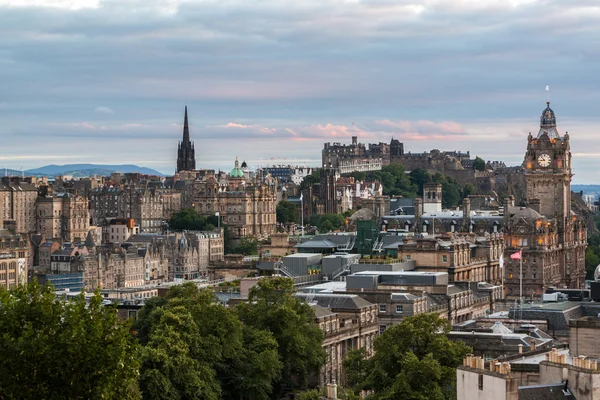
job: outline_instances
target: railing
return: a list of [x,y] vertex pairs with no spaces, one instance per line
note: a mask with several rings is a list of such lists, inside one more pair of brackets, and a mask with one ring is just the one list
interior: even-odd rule
[[274,270],[277,271],[281,272],[288,277],[292,278],[298,276],[298,274],[293,271],[292,271],[282,262],[276,262],[274,266]]

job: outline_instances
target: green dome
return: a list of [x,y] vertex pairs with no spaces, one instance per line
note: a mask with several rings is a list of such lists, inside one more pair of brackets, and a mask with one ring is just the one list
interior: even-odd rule
[[244,172],[240,169],[239,164],[237,157],[236,158],[234,167],[231,171],[229,175],[230,175],[230,178],[243,178],[244,176]]

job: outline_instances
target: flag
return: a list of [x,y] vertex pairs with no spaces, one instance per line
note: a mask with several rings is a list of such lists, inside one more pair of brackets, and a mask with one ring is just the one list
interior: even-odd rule
[[519,260],[521,259],[521,255],[522,251],[521,249],[519,252],[511,254],[510,257],[512,259]]
[[502,269],[503,269],[504,265],[504,261],[503,254],[501,254],[499,260],[499,268]]
[[546,91],[547,91],[551,90],[549,89],[549,85],[546,86]]
[[303,200],[303,193],[301,193],[300,198],[301,203]]

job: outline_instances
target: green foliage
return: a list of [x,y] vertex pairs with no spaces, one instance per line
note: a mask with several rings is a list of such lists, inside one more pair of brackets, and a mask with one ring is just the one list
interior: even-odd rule
[[395,195],[411,198],[415,198],[418,188],[411,180],[404,167],[400,164],[391,164],[386,166],[382,167],[381,171],[374,171],[370,173],[370,178],[373,179],[379,180],[383,186],[383,193],[390,196]]
[[596,233],[596,234],[588,236],[588,247],[586,248],[585,257],[586,275],[586,279],[593,280],[596,267],[600,264],[600,233]]
[[280,376],[276,383],[275,395],[280,392],[283,385],[290,384],[294,379],[300,384],[304,383],[308,375],[318,372],[325,360],[324,350],[322,349],[323,333],[316,323],[313,308],[293,296],[294,290],[293,283],[290,279],[278,277],[276,278],[262,279],[250,290],[248,303],[243,303],[236,307],[242,321],[247,325],[256,329],[269,331],[274,337],[278,345],[279,359],[283,366]]
[[318,220],[316,221],[316,225],[320,233],[326,233],[330,231],[335,231],[341,229],[345,226],[346,221],[344,216],[340,214],[324,214],[318,216]]
[[473,184],[469,183],[466,183],[463,187],[463,197],[469,197],[467,196],[472,195],[476,194],[476,188]]
[[476,170],[480,171],[484,171],[485,169],[486,162],[481,158],[480,157],[476,157],[473,164],[473,168]]
[[386,195],[398,195],[409,198],[414,198],[423,195],[423,185],[429,183],[437,183],[442,184],[442,205],[445,209],[457,206],[462,198],[475,193],[475,186],[468,182],[464,187],[457,183],[454,178],[445,175],[439,172],[431,173],[427,170],[419,168],[412,170],[408,175],[403,166],[399,164],[392,164],[383,167],[381,171],[375,171],[370,173],[370,178],[379,180],[383,186],[383,193]]
[[270,398],[272,391],[272,383],[279,375],[282,367],[277,350],[277,343],[271,333],[242,323],[234,310],[226,308],[216,302],[211,290],[200,291],[192,282],[170,288],[164,302],[152,304],[152,308],[141,313],[136,325],[141,342],[145,344],[141,354],[141,368],[140,385],[145,399],[184,399],[188,398],[265,400]]
[[137,345],[135,339],[131,334],[129,325],[118,321],[115,307],[102,305],[102,296],[97,291],[87,304],[83,295],[71,300],[57,300],[53,289],[49,286],[41,287],[36,282],[10,290],[0,289],[0,307],[2,314],[0,321],[0,354],[0,398],[41,399],[106,399],[110,398],[139,399]]
[[317,391],[316,389],[314,390],[308,391],[300,394],[297,398],[299,400],[319,400],[321,394],[318,389]]
[[350,172],[349,176],[354,178],[356,182],[364,181],[366,179],[367,175],[365,172],[359,171],[355,171],[351,173]]
[[403,322],[388,329],[374,342],[375,354],[371,359],[365,359],[363,350],[351,352],[344,362],[344,366],[349,384],[357,391],[370,389],[373,393],[367,398],[372,400],[401,398],[406,399],[449,399],[455,396],[456,367],[461,364],[463,357],[472,350],[461,342],[452,342],[446,337],[451,328],[449,321],[440,318],[435,314],[421,314],[406,318]]
[[282,201],[277,204],[276,211],[276,216],[277,222],[285,224],[290,223],[296,223],[299,215],[296,205],[288,201]]
[[[300,187],[301,191],[305,190],[308,187],[320,182],[320,173],[321,169],[319,168],[315,168],[312,173],[311,175],[305,177],[301,183]],[[304,199],[305,201],[308,199]]]
[[206,216],[202,215],[195,210],[190,208],[188,208],[175,213],[174,213],[169,221],[169,229],[177,231],[188,230],[201,230],[207,231],[214,230],[217,225],[218,227],[218,221],[216,216]]
[[233,251],[236,254],[241,254],[246,256],[250,255],[254,255],[258,254],[258,239],[253,236],[245,236],[240,239],[239,243]]

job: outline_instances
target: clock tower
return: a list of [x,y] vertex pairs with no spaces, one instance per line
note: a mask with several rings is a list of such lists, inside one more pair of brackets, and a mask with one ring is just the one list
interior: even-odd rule
[[548,218],[555,219],[558,225],[559,233],[564,232],[566,224],[571,217],[571,180],[572,176],[569,137],[568,133],[561,137],[557,129],[555,115],[548,101],[547,106],[543,111],[540,120],[540,128],[536,138],[529,133],[527,149],[524,162],[527,194],[527,203],[535,207],[540,214]]

